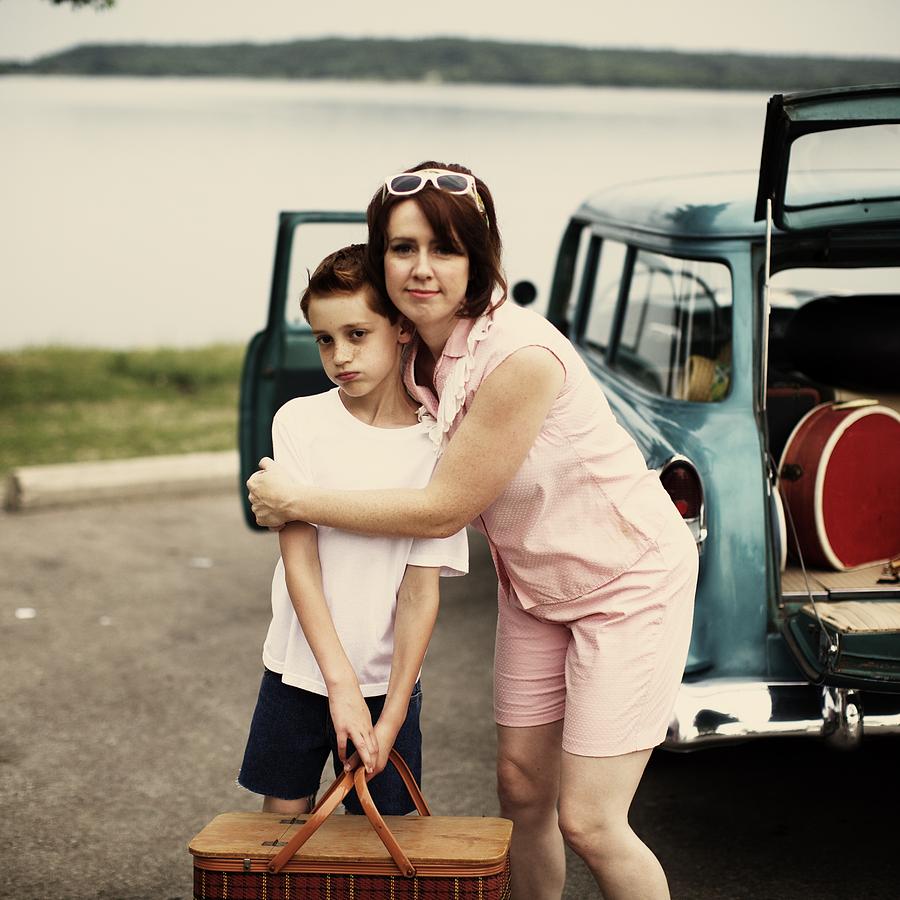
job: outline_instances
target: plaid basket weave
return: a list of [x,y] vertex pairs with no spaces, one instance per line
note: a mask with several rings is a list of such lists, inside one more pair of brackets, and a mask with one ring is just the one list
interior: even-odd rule
[[467,877],[413,877],[374,875],[326,875],[310,873],[225,872],[194,869],[194,900],[507,900],[510,896],[510,874],[508,860],[502,872],[487,876]]

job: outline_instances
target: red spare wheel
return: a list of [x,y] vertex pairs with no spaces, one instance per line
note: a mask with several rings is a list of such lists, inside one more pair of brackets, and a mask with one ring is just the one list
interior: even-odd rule
[[[820,404],[801,419],[788,439],[779,466],[779,488],[795,527],[804,562],[814,566],[845,570],[878,563],[900,555],[900,414],[873,401]],[[791,551],[795,553],[794,540],[789,540]]]

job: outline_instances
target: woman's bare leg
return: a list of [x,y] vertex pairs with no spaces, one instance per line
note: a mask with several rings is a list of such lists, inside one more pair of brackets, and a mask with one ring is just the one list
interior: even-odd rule
[[606,900],[669,900],[669,891],[665,875],[660,864],[652,852],[632,830],[628,822],[628,811],[652,750],[644,750],[615,757],[595,758],[562,753],[559,824],[566,842],[585,861],[598,883]]
[[558,826],[557,804],[559,792],[562,725],[562,720],[548,725],[525,727],[498,726],[498,758],[497,762],[498,792],[502,815],[514,822],[511,850],[512,900],[559,900],[565,882],[565,857],[563,841]]

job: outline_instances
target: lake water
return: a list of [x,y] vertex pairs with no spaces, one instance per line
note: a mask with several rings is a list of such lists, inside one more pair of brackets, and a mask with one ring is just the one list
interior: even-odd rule
[[490,184],[497,205],[509,279],[531,278],[545,299],[559,237],[572,210],[595,189],[624,181],[667,174],[758,168],[766,95],[751,93],[626,89],[453,86],[449,85],[170,79],[23,77],[0,77],[0,348],[51,343],[120,347],[243,342],[264,324],[278,211],[285,209],[362,209],[384,176],[426,158],[464,162]]

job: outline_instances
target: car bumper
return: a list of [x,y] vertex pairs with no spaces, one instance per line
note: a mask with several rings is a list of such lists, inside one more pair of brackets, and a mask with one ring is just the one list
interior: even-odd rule
[[689,750],[755,738],[779,736],[792,737],[803,736],[820,738],[839,745],[852,746],[860,741],[863,733],[900,734],[900,700],[895,709],[886,709],[880,704],[867,715],[864,708],[865,695],[851,689],[813,686],[805,682],[785,682],[771,683],[748,680],[722,680],[682,683],[664,747],[675,750]]

